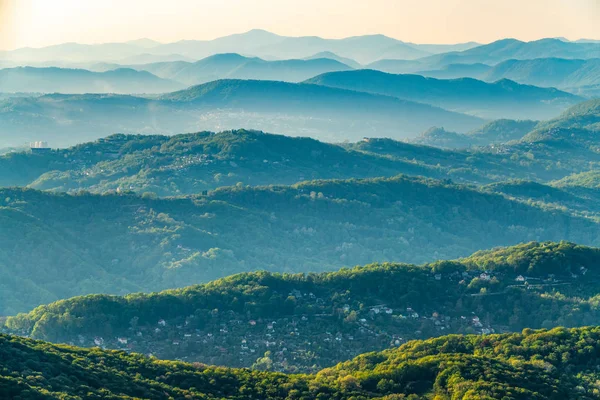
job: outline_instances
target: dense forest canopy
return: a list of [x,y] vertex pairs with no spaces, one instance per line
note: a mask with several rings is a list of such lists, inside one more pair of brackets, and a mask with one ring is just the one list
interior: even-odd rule
[[82,194],[72,195],[17,189],[1,189],[0,263],[2,267],[1,313],[5,315],[27,310],[41,304],[76,295],[95,293],[122,294],[139,291],[152,291],[204,282],[239,272],[265,269],[278,272],[297,272],[333,270],[344,266],[388,261],[423,262],[466,256],[479,249],[535,240],[567,240],[589,245],[599,245],[597,221],[556,207],[534,204],[448,182],[398,176],[385,179],[311,181],[291,186],[248,187],[240,186],[223,188],[201,195],[173,198],[157,198],[126,193],[103,195]]
[[440,261],[420,266],[404,264],[377,264],[321,274],[279,274],[260,272],[239,274],[202,285],[150,294],[136,294],[123,296],[92,295],[65,300],[39,307],[29,313],[6,319],[5,329],[10,332],[55,342],[120,349],[154,355],[161,358],[291,372],[314,372],[366,352],[400,346],[408,340],[457,333],[515,332],[527,328],[600,325],[600,312],[596,287],[600,272],[600,249],[562,243],[534,243],[479,252],[467,258],[454,261]]
[[215,367],[158,360],[134,354],[96,349],[87,350],[50,344],[12,336],[0,336],[0,396],[7,398],[38,399],[87,398],[120,399],[182,399],[187,398],[210,399],[340,399],[413,399],[438,398],[483,399],[596,399],[599,393],[597,364],[599,352],[600,332],[598,328],[558,329],[535,331],[528,329],[516,334],[475,336],[446,336],[431,340],[410,342],[395,350],[368,354],[311,375],[286,375],[277,373]]

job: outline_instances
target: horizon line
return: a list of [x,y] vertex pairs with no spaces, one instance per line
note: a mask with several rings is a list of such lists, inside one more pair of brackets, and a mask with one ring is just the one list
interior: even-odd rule
[[[95,42],[81,42],[73,41],[61,42],[37,47],[31,46],[27,46],[11,48],[0,48],[0,52],[9,52],[28,49],[41,49],[69,44],[92,46],[97,46],[111,44],[127,44],[138,41],[147,40],[154,42],[159,46],[166,45],[188,41],[209,42],[220,39],[238,35],[246,35],[253,32],[261,32],[280,37],[283,39],[288,38],[316,38],[326,40],[342,40],[363,37],[381,36],[410,45],[426,46],[427,45],[446,45],[448,46],[474,43],[480,46],[493,43],[504,40],[514,40],[526,43],[549,39],[553,39],[575,43],[579,41],[600,41],[600,39],[590,38],[586,38],[570,39],[564,36],[550,37],[545,36],[532,40],[523,40],[516,37],[501,37],[495,40],[488,42],[479,42],[474,40],[463,42],[439,43],[419,43],[407,41],[394,37],[380,33],[369,33],[358,35],[339,37],[327,37],[315,35],[309,35],[293,36],[283,35],[261,28],[254,28],[247,31],[232,33],[222,36],[213,37],[212,39],[202,39],[184,38],[173,41],[160,41],[147,36],[133,39],[125,39],[121,41]],[[151,47],[146,50],[151,50]]]

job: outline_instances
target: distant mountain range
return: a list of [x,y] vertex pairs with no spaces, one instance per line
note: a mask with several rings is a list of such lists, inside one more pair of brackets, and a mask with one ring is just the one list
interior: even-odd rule
[[538,58],[527,60],[520,60],[512,59],[501,62],[494,66],[483,64],[451,64],[439,70],[420,71],[419,74],[431,77],[449,79],[463,77],[470,77],[492,82],[502,79],[509,79],[521,83],[544,87],[556,87],[573,93],[591,97],[598,96],[600,85],[600,58],[586,59],[546,58]]
[[433,125],[444,126],[461,133],[475,128],[485,122],[478,118],[427,105],[391,97],[307,84],[297,84],[268,81],[236,80],[221,80],[152,98],[115,95],[47,95],[39,97],[13,97],[0,101],[0,146],[22,145],[24,141],[45,140],[55,146],[65,146],[119,132],[128,133],[175,133],[208,130],[216,131],[244,126],[298,136],[310,136],[330,141],[357,140],[365,136],[411,137]]
[[68,43],[36,49],[28,48],[0,52],[0,66],[7,67],[24,65],[41,66],[85,67],[91,63],[112,63],[127,65],[182,61],[191,62],[217,54],[236,53],[249,57],[258,57],[268,60],[302,59],[329,58],[356,68],[360,65],[367,65],[371,68],[394,73],[410,73],[443,69],[452,64],[471,64],[478,63],[493,65],[512,59],[525,60],[539,58],[585,59],[600,58],[600,42],[590,40],[573,42],[551,38],[528,42],[511,39],[505,39],[483,45],[474,42],[450,45],[432,45],[407,43],[381,35],[360,36],[342,39],[325,39],[317,37],[285,37],[261,30],[254,30],[207,41],[187,40],[164,44],[145,39],[123,43],[111,43],[95,45]]
[[339,56],[332,52],[328,51],[324,51],[315,54],[309,57],[304,58],[307,60],[320,59],[322,58],[334,60],[351,67],[355,69],[363,68],[361,64],[354,60],[349,58]]
[[538,58],[550,58],[583,59],[598,58],[600,55],[600,43],[582,43],[566,42],[556,39],[545,39],[529,42],[524,42],[513,39],[504,39],[485,45],[480,46],[461,52],[453,52],[431,56],[420,60],[421,64],[432,66],[441,66],[460,63],[464,64],[481,63],[493,65],[509,59],[526,60]]
[[122,68],[104,72],[92,72],[87,70],[77,69],[19,67],[0,70],[0,92],[32,92],[53,93],[57,92],[66,93],[116,93],[120,94],[133,93],[162,93],[181,89],[186,86],[172,80],[160,78],[148,72]]
[[384,58],[369,65],[371,68],[393,73],[408,73],[420,71],[439,70],[454,64],[479,64],[494,65],[511,59],[522,60],[528,60],[540,58],[589,59],[600,58],[600,43],[586,42],[567,42],[557,39],[545,39],[529,42],[525,42],[513,39],[504,39],[488,44],[461,51],[453,51],[425,57],[415,60]]
[[468,78],[449,80],[441,80],[414,75],[397,75],[371,70],[358,70],[354,71],[326,73],[306,81],[308,83],[391,96],[434,105],[455,111],[468,113],[487,118],[523,118],[546,119],[553,117],[566,108],[584,99],[562,91],[518,84],[507,79],[490,83]]
[[163,44],[146,39],[124,43],[113,43],[94,45],[88,45],[69,43],[36,49],[29,48],[0,52],[0,60],[18,63],[38,63],[63,61],[77,63],[98,61],[128,63],[132,60],[145,58],[149,62],[156,62],[165,57],[171,60],[201,59],[218,53],[236,53],[272,59],[306,58],[321,52],[332,52],[342,57],[353,59],[361,63],[368,63],[383,58],[413,59],[449,51],[461,51],[478,46],[474,42],[452,45],[423,45],[408,43],[381,35],[360,36],[341,39],[326,39],[318,37],[289,37],[281,36],[262,30],[256,29],[245,33],[232,35],[211,40],[184,40],[172,43]]
[[183,83],[189,86],[208,82],[220,79],[246,79],[269,80],[293,82],[299,82],[323,73],[334,71],[343,71],[353,69],[352,67],[334,59],[322,57],[304,60],[296,59],[277,61],[268,61],[254,57],[245,57],[235,53],[214,55],[193,63],[181,61],[122,66],[117,64],[108,64],[104,63],[91,65],[89,69],[103,71],[124,67],[149,72],[159,77]]

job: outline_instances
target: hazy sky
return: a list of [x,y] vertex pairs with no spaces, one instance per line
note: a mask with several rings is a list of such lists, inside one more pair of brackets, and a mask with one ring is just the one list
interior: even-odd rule
[[128,40],[146,37],[165,42],[187,39],[208,39],[258,28],[289,36],[313,35],[334,38],[366,34],[380,33],[406,41],[421,43],[449,43],[469,41],[489,42],[504,37],[532,40],[544,37],[591,38],[600,39],[600,0],[266,0],[0,0],[0,48],[4,49],[28,46],[37,47],[65,42],[96,43]]

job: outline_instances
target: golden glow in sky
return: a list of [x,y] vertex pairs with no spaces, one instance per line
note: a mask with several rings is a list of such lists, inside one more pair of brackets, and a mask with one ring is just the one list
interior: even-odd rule
[[469,41],[490,42],[507,36],[529,41],[545,37],[589,38],[600,39],[600,0],[324,0],[23,0],[0,0],[0,49],[9,49],[28,46],[37,47],[67,42],[92,43],[124,41],[146,37],[163,42],[170,42],[185,39],[208,39],[258,28],[264,29],[283,35],[295,36],[314,35],[333,38],[379,33],[402,40],[418,43],[452,43]]

